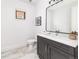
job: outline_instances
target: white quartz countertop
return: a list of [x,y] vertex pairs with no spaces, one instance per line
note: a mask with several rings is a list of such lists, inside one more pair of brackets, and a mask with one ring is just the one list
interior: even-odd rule
[[72,40],[67,37],[69,36],[63,36],[63,34],[61,35],[56,36],[55,34],[50,35],[52,34],[47,34],[41,33],[36,35],[41,36],[43,36],[41,37],[48,38],[50,40],[56,41],[60,43],[62,43],[66,45],[72,46],[73,47],[77,47],[78,45],[78,40],[76,39],[77,40]]

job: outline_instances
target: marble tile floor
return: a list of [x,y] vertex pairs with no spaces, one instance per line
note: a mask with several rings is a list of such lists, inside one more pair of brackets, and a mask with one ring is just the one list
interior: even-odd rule
[[31,47],[27,48],[26,46],[22,47],[21,47],[14,50],[5,52],[6,53],[1,53],[1,59],[39,59],[38,55],[37,54],[37,48]]

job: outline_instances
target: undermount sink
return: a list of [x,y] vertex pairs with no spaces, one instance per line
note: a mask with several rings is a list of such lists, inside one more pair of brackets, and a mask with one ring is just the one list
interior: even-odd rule
[[56,33],[45,32],[44,35],[50,36],[56,38],[68,38],[68,34],[64,34]]

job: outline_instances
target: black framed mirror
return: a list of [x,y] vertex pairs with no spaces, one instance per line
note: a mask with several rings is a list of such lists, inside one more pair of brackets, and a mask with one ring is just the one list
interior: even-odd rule
[[54,32],[59,31],[59,33],[69,34],[70,32],[74,31],[78,32],[78,25],[77,21],[78,21],[77,17],[78,9],[77,10],[78,6],[77,3],[78,5],[77,0],[73,1],[69,1],[71,2],[67,3],[66,4],[67,0],[66,1],[64,0],[63,2],[61,1],[55,3],[51,5],[46,8],[46,23],[45,30],[48,32]]

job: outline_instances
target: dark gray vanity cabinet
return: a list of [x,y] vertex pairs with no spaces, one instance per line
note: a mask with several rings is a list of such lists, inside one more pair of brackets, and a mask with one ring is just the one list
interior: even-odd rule
[[[38,45],[37,43],[37,48],[38,50],[37,51],[40,58],[41,59],[47,59],[47,44],[43,39],[42,37],[41,39],[37,41]],[[40,38],[39,36],[38,38]]]
[[76,48],[74,48],[70,46],[65,45],[60,43],[46,38],[39,36],[37,36],[37,54],[38,54],[40,59],[78,59],[78,55],[77,53],[78,51],[77,52],[78,47]]
[[49,54],[49,59],[74,59],[74,57],[73,56],[68,54],[57,48],[50,46],[49,49],[50,53]]

